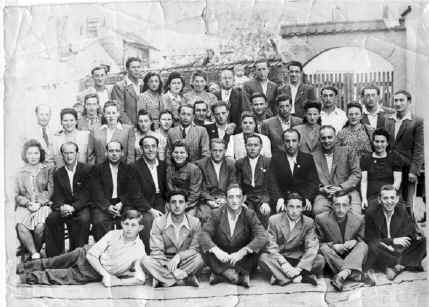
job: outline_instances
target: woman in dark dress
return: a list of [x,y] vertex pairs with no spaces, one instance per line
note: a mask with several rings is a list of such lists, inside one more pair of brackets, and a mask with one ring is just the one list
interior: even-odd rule
[[373,152],[365,155],[361,157],[360,163],[362,175],[361,184],[362,209],[372,208],[378,204],[378,194],[382,185],[393,185],[398,191],[401,184],[401,176],[402,176],[400,160],[395,154],[389,151],[389,135],[387,131],[383,129],[378,129],[373,132],[372,139]]

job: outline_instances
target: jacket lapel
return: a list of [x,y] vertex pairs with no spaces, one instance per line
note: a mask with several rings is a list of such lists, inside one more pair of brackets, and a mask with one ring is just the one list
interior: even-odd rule
[[146,163],[142,157],[140,160],[139,158],[140,168],[143,173],[143,178],[146,178],[146,181],[150,183],[153,188],[155,188],[155,184],[154,184],[152,176],[150,172]]
[[218,187],[223,187],[225,182],[227,179],[227,170],[226,161],[224,160],[221,165],[219,173],[219,176]]
[[[336,242],[343,242],[343,240],[340,228],[337,221],[336,220],[333,212],[330,212],[328,216],[328,225],[329,231],[331,235],[334,239],[333,241]],[[347,224],[349,223],[350,218],[347,219]],[[347,230],[347,226],[346,225],[346,228]]]
[[220,219],[220,225],[219,225],[222,231],[231,243],[232,240],[232,237],[230,233],[229,221],[228,219],[227,210],[224,205],[224,208],[223,206],[222,211]]
[[133,97],[134,97],[134,99],[138,100],[138,93],[135,93],[135,92],[134,88],[132,84],[128,84],[125,88],[126,90],[129,94],[130,95]]
[[[338,153],[335,149],[333,153],[332,165],[331,172],[329,174],[330,179],[332,179],[335,173],[336,167],[337,167],[337,163],[335,163],[341,159],[342,158],[338,156]],[[325,160],[326,162],[326,159]]]
[[294,102],[293,102],[295,105],[295,109],[296,111],[296,106],[300,100],[303,95],[303,85],[301,82],[300,85],[298,87]]
[[[103,170],[103,177],[105,178],[105,182],[107,185],[107,190],[110,196],[111,194],[112,196],[113,188],[113,183],[112,176],[109,164],[107,161],[104,163]],[[120,167],[118,170],[118,180],[119,182],[120,171]],[[117,191],[118,193],[119,195],[119,191]]]
[[356,220],[348,213],[347,215],[347,219],[345,229],[344,240],[347,241],[352,239],[354,233],[355,233],[357,226]]
[[72,196],[77,190],[77,185],[80,175],[81,168],[81,164],[78,162],[76,166],[75,175],[74,173],[73,180],[73,191]]
[[396,137],[395,140],[395,142],[398,142],[402,136],[403,134],[408,128],[411,122],[410,120],[403,120],[400,127]]
[[[60,169],[59,174],[62,180],[61,181],[63,184],[65,190],[71,195],[72,195],[71,187],[68,175],[67,176],[66,166],[64,166],[64,167]],[[74,177],[75,179],[76,175],[76,173]]]
[[316,166],[319,166],[321,169],[322,173],[318,175],[320,175],[324,177],[326,182],[330,182],[330,177],[329,173],[326,159],[324,155],[321,151],[317,151],[313,156],[314,156]]

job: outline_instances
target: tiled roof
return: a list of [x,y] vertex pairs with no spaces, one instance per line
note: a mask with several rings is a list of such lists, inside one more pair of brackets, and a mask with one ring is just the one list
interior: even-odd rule
[[331,34],[340,33],[357,32],[361,32],[384,31],[392,30],[396,31],[405,30],[405,26],[403,22],[400,22],[400,24],[391,28],[387,27],[384,20],[372,20],[370,21],[344,22],[311,23],[309,24],[287,25],[281,26],[280,34],[282,38],[286,38],[296,36],[306,36],[310,35]]

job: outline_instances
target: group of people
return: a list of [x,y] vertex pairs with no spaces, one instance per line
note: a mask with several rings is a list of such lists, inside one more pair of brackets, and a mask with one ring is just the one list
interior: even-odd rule
[[[317,285],[317,277],[326,272],[333,274],[331,283],[340,292],[348,279],[374,285],[370,270],[381,270],[392,280],[403,270],[425,270],[426,240],[417,227],[413,214],[413,201],[417,183],[423,171],[423,121],[410,112],[411,94],[402,89],[393,95],[393,110],[382,106],[380,89],[372,84],[361,90],[361,102],[350,102],[345,112],[337,106],[338,89],[327,85],[320,90],[320,102],[312,85],[303,83],[303,66],[297,61],[287,62],[287,82],[279,86],[268,79],[268,62],[256,63],[254,77],[235,87],[233,70],[224,69],[219,73],[220,90],[210,93],[207,89],[207,78],[204,72],[196,70],[191,78],[191,90],[184,94],[185,80],[178,72],[172,72],[163,80],[159,74],[150,72],[141,80],[141,60],[130,57],[126,63],[127,76],[110,89],[105,83],[107,71],[103,65],[91,70],[94,85],[78,96],[84,107],[81,115],[75,108],[64,108],[60,115],[62,129],[52,134],[49,128],[51,113],[49,106],[39,105],[35,110],[38,126],[29,133],[23,147],[22,158],[25,163],[16,179],[16,227],[19,240],[30,256],[16,267],[21,282],[33,284],[79,284],[101,280],[105,286],[143,284],[150,275],[154,287],[181,284],[199,286],[198,274],[205,265],[210,268],[210,285],[225,281],[249,287],[251,273],[259,266],[272,284],[284,285],[298,281]],[[87,246],[91,234],[96,244]],[[66,227],[69,246],[65,253]]]

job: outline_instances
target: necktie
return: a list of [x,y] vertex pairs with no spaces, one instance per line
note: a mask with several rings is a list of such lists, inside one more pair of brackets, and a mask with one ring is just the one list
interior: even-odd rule
[[186,137],[186,131],[184,127],[182,130],[182,138],[185,139]]
[[46,131],[46,127],[42,127],[42,135],[45,142],[48,147],[49,145],[49,141],[48,136]]

